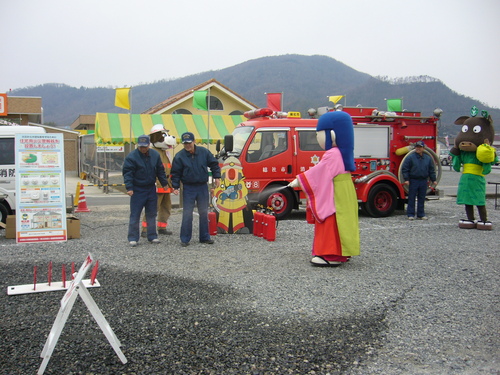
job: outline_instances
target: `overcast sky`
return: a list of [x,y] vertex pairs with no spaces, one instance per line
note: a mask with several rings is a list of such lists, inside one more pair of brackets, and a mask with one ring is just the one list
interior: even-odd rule
[[[325,55],[336,59],[357,70],[374,76],[381,75],[392,77],[428,75],[439,79],[454,91],[500,109],[500,0],[494,0],[188,0],[0,0],[1,55],[0,60],[0,92],[47,83],[62,83],[77,87],[122,87],[181,77],[206,71],[222,69],[256,58],[286,54]],[[332,95],[340,94],[332,87]]]

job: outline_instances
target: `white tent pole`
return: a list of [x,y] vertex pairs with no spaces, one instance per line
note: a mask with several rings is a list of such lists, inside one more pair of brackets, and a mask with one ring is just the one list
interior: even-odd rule
[[132,102],[132,91],[130,88],[129,95],[129,126],[130,130],[129,143],[129,153],[133,152],[132,151],[132,120],[131,116]]
[[208,145],[208,149],[210,149],[210,101],[210,87],[208,87],[207,108],[207,118],[208,116],[207,123],[207,129]]

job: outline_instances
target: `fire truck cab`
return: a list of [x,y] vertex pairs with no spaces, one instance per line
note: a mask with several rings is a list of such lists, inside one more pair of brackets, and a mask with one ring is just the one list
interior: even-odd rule
[[[242,166],[251,204],[260,204],[273,209],[278,219],[284,219],[293,209],[297,209],[305,197],[300,189],[293,189],[287,186],[297,175],[316,165],[320,160],[324,152],[316,141],[316,130],[317,118],[303,119],[298,112],[290,112],[286,114],[275,113],[269,109],[259,109],[245,113],[248,120],[238,125],[231,135],[225,137],[224,146],[219,156],[223,159],[229,156],[237,156]],[[402,178],[401,165],[405,157],[414,151],[412,146],[416,141],[423,140],[427,146],[425,150],[435,161],[438,182],[441,175],[441,165],[436,152],[438,117],[424,117],[418,112],[379,112],[376,108],[356,107],[337,108],[352,115],[354,126],[355,147],[354,151],[356,168],[352,175],[361,209],[367,214],[374,217],[390,216],[396,209],[404,209],[407,191]],[[427,194],[435,194],[434,189],[429,189]]]

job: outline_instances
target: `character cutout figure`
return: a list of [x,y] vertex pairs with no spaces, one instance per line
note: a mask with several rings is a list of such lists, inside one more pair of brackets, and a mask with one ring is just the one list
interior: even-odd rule
[[[492,223],[487,219],[486,200],[486,181],[484,176],[490,173],[492,165],[498,161],[495,148],[492,145],[494,137],[493,121],[486,111],[482,111],[480,116],[478,116],[478,109],[474,106],[471,110],[471,117],[465,116],[459,117],[454,123],[463,127],[455,139],[454,146],[450,151],[452,158],[452,166],[455,171],[460,172],[462,164],[463,170],[459,183],[457,194],[457,204],[465,206],[467,218],[459,221],[459,228],[465,229],[492,230]],[[474,210],[473,206],[477,206],[480,221],[475,220]]]
[[[171,162],[173,158],[173,150],[176,145],[176,137],[169,134],[162,124],[157,124],[152,127],[150,132],[151,148],[152,148],[159,152],[167,177],[170,186],[165,190],[157,179],[157,194],[158,198],[157,205],[157,228],[158,234],[171,235],[171,231],[167,229],[168,223],[167,223],[170,216],[172,206],[170,193],[174,192],[170,184]],[[147,224],[144,216],[142,224],[142,232],[144,235],[147,231]]]
[[352,119],[349,114],[341,111],[327,112],[319,118],[317,126],[317,138],[320,145],[326,151],[319,163],[300,175],[289,185],[293,187],[299,186],[307,196],[307,203],[314,217],[315,228],[311,263],[315,266],[337,266],[345,263],[353,256],[359,255],[360,249],[358,213],[358,202],[350,171],[355,171],[354,156],[354,132]]
[[221,183],[219,187],[215,189],[214,194],[216,201],[217,210],[219,211],[219,216],[217,225],[219,233],[233,233],[246,234],[250,233],[249,229],[245,226],[244,211],[247,207],[247,196],[248,192],[245,181],[241,164],[237,158],[233,157],[228,157],[224,162],[221,168]]

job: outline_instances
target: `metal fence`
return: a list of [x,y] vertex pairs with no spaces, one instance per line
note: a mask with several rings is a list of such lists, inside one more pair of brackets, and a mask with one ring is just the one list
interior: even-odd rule
[[93,134],[81,136],[80,149],[80,170],[83,174],[82,178],[86,179],[96,186],[102,187],[104,193],[108,193],[111,186],[123,186],[121,174],[123,163],[126,156],[125,146],[96,146]]

